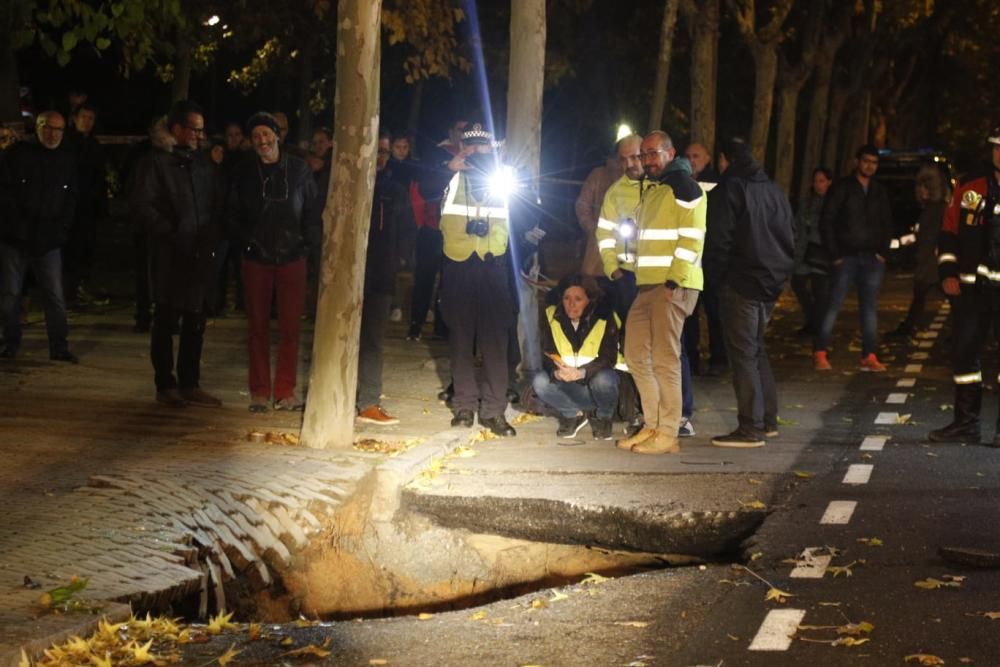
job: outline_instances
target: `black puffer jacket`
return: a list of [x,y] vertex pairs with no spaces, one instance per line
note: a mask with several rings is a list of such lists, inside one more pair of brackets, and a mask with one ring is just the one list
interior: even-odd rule
[[322,205],[318,198],[318,189],[313,175],[304,159],[283,152],[275,165],[263,165],[256,156],[248,156],[235,166],[229,186],[226,210],[227,227],[230,235],[241,245],[244,257],[253,261],[270,264],[286,264],[306,256],[308,247],[319,242],[322,225],[321,219]]
[[401,238],[405,228],[412,225],[412,210],[406,190],[392,179],[387,170],[377,172],[373,198],[367,247],[364,292],[375,294],[394,294],[396,275],[400,267]]
[[214,277],[215,252],[221,237],[221,218],[224,194],[221,172],[205,153],[176,149],[172,151],[155,148],[139,160],[130,199],[131,210],[135,219],[141,221],[147,233],[148,254],[153,301],[189,312],[200,312],[208,299],[212,298],[213,287],[218,282]]
[[824,244],[833,260],[859,253],[880,253],[884,258],[890,247],[892,228],[891,208],[886,190],[876,179],[870,179],[867,193],[854,174],[837,180],[825,197],[820,226]]
[[35,143],[18,143],[8,151],[0,154],[0,241],[13,246],[33,256],[39,256],[64,244],[73,221],[78,193],[78,176],[74,155],[64,148],[50,149]]
[[720,184],[727,206],[720,207],[719,213],[710,223],[705,254],[705,269],[718,285],[726,285],[746,299],[773,301],[779,296],[793,268],[795,247],[791,206],[783,191],[771,181],[755,160],[749,158],[745,161],[733,162],[723,175]]

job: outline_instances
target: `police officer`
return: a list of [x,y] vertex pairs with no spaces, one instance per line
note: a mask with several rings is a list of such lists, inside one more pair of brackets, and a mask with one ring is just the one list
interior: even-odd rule
[[[508,256],[510,207],[502,187],[503,175],[512,173],[497,159],[493,137],[480,123],[465,126],[459,150],[448,166],[454,172],[442,202],[441,221],[445,256],[441,283],[440,308],[449,330],[449,348],[454,389],[452,426],[471,427],[478,407],[480,424],[502,438],[517,435],[503,415],[507,404],[509,331],[516,321],[516,306],[510,286],[510,260]],[[474,348],[482,354],[482,376],[477,380],[474,365]]]
[[[994,336],[1000,339],[1000,126],[989,134],[987,141],[991,149],[992,168],[987,175],[963,183],[956,190],[945,214],[939,239],[938,265],[944,291],[954,304],[953,331],[953,378],[955,385],[954,420],[948,425],[930,432],[929,439],[936,442],[955,441],[979,441],[983,383],[980,362],[981,350],[992,327]],[[1000,448],[1000,430],[989,444]]]

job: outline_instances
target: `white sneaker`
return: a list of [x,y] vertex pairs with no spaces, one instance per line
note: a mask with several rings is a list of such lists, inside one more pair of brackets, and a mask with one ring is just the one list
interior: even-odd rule
[[392,309],[390,316],[390,322],[400,322],[402,319],[402,313],[401,308],[396,308]]
[[678,437],[692,437],[696,435],[696,432],[693,425],[689,419],[682,417],[679,426],[678,433]]

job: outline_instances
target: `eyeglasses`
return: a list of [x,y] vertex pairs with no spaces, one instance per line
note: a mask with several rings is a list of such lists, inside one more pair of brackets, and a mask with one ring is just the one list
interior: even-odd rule
[[662,149],[657,149],[655,150],[645,151],[640,153],[640,159],[652,158],[659,154],[667,152]]
[[206,133],[204,127],[193,127],[188,125],[184,125],[185,128],[199,136],[204,136]]

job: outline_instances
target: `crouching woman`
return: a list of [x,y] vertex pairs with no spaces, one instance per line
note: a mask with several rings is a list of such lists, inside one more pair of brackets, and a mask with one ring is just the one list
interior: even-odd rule
[[562,280],[557,289],[558,303],[546,308],[546,317],[541,326],[544,370],[540,370],[533,379],[533,387],[538,399],[560,413],[557,437],[574,438],[590,422],[595,440],[610,440],[612,436],[612,418],[617,406],[619,381],[615,368],[618,352],[618,329],[612,309],[599,301],[596,285],[591,279],[573,275]]

